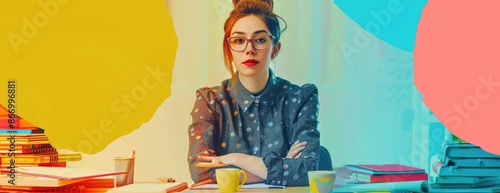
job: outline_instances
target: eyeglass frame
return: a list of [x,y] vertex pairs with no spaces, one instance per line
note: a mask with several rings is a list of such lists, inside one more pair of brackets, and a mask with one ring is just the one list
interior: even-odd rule
[[[246,50],[248,46],[248,44],[251,40],[253,42],[255,36],[253,36],[253,37],[249,39],[247,38],[242,37],[241,39],[245,39],[247,42],[244,49],[240,50],[235,50],[231,45],[230,39],[233,38],[237,38],[235,37],[229,37],[227,38],[227,42],[229,45],[230,49],[236,52],[242,52]],[[256,35],[259,36],[266,36],[271,37],[271,44],[274,44],[274,42],[273,42],[275,38],[273,35],[267,34],[265,35]],[[261,49],[257,49],[254,44],[255,43],[252,43],[252,47],[256,50],[263,50],[268,48]]]

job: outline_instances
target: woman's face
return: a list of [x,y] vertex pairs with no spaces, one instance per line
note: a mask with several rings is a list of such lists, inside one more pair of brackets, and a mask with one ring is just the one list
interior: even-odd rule
[[[234,66],[238,70],[239,76],[256,77],[262,77],[267,75],[269,63],[271,62],[271,57],[273,53],[273,48],[271,34],[265,23],[257,17],[253,15],[249,15],[238,20],[234,25],[231,31],[229,43],[231,48],[231,53],[233,57]],[[239,50],[237,52],[233,49]],[[247,40],[252,39],[254,40]]]

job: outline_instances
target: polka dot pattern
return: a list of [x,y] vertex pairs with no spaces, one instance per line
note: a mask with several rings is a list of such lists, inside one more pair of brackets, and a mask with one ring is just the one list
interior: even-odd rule
[[[317,156],[315,156],[319,150],[319,132],[317,128],[317,115],[319,110],[317,90],[313,84],[307,84],[300,87],[273,75],[271,70],[268,83],[262,92],[257,95],[250,94],[238,80],[234,86],[230,80],[225,80],[220,87],[208,88],[202,88],[197,91],[197,98],[192,112],[193,122],[189,127],[190,140],[189,159],[191,174],[198,179],[214,178],[214,172],[206,169],[194,167],[197,162],[197,154],[208,149],[214,150],[218,156],[233,153],[242,153],[263,158],[264,163],[270,171],[266,182],[271,184],[282,185],[307,185],[307,171],[315,169]],[[308,141],[308,145],[302,153],[301,157],[297,159],[286,158],[291,145],[295,140]]]

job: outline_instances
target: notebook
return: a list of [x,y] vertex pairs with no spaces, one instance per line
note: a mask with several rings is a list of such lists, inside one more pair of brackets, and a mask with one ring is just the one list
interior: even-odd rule
[[188,188],[186,182],[178,182],[176,183],[137,183],[131,184],[116,188],[109,189],[106,193],[162,193],[179,192],[183,190]]

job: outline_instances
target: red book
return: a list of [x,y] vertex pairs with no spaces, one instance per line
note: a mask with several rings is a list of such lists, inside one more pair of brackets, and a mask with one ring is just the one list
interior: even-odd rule
[[13,123],[14,129],[31,128],[32,128],[37,127],[32,124],[26,121],[20,117],[15,114],[14,115],[12,119],[12,117],[8,110],[8,109],[1,105],[0,106],[0,129],[10,129],[11,123],[9,123],[9,120],[14,120],[14,125]]
[[337,177],[338,177],[355,180],[365,183],[369,183],[390,182],[415,181],[424,180],[428,180],[428,174],[426,173],[408,174],[394,174],[378,175],[368,174],[366,173],[353,171],[346,168],[339,168],[337,171]]
[[346,165],[345,167],[353,171],[360,172],[368,174],[377,175],[382,175],[401,174],[414,174],[425,173],[425,170],[420,168],[413,167],[399,164],[383,164],[379,165],[363,164],[359,164],[355,165]]
[[[39,154],[44,153],[44,154],[53,153],[57,153],[57,149],[53,148],[42,148],[24,149],[16,149],[18,150],[4,149],[0,148],[0,155],[3,154],[7,154],[11,152],[13,152],[17,154]],[[17,156],[19,155],[15,155]]]
[[[403,174],[383,175],[371,175],[366,182],[370,183],[385,182],[394,182],[409,181],[413,181],[428,180],[428,174],[424,173],[419,173],[421,174]],[[362,181],[365,179],[361,179],[358,181]]]

